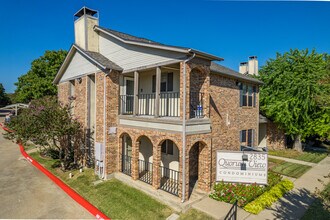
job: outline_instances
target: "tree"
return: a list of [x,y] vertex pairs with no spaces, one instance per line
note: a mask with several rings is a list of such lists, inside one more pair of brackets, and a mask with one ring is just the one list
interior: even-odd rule
[[6,93],[5,92],[5,88],[4,88],[2,83],[0,83],[0,107],[6,106],[6,105],[10,103],[10,101]]
[[325,116],[324,112],[325,108],[321,106],[319,100],[323,99],[327,95],[329,98],[329,93],[324,90],[324,80],[329,77],[327,69],[327,55],[316,53],[314,49],[310,54],[308,50],[296,50],[298,49],[282,54],[277,53],[276,59],[271,59],[266,62],[266,65],[261,68],[259,77],[264,83],[260,89],[260,110],[269,118],[277,123],[285,130],[287,135],[291,135],[294,139],[294,148],[299,151],[302,151],[301,140],[307,137],[315,134],[324,136],[326,134],[318,130],[319,129],[323,131],[327,125],[325,120],[320,118]]
[[52,83],[57,73],[67,54],[67,51],[61,50],[57,51],[46,51],[43,56],[40,57],[32,62],[30,70],[25,74],[19,77],[16,84],[17,88],[15,92],[15,97],[17,102],[23,102],[27,103],[33,99],[37,99],[46,96],[53,95],[57,95],[57,87]]
[[83,151],[85,144],[86,136],[81,124],[71,115],[69,106],[61,106],[58,102],[56,96],[47,96],[42,98],[33,100],[27,109],[23,109],[18,116],[12,119],[8,126],[14,132],[10,134],[9,138],[15,139],[24,143],[30,141],[42,147],[43,152],[51,152],[53,156],[56,152],[56,156],[61,162],[62,168],[64,170],[82,165],[84,158]]

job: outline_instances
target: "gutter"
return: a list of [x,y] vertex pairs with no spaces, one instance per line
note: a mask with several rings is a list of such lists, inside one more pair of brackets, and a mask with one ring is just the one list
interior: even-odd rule
[[186,156],[186,82],[186,63],[193,59],[193,58],[197,55],[193,52],[192,56],[183,61],[183,66],[183,107],[182,105],[183,111],[182,110],[183,114],[182,135],[182,179],[182,198],[181,203],[185,202],[186,181],[186,171],[185,173],[186,167],[185,168],[186,164],[185,158]]

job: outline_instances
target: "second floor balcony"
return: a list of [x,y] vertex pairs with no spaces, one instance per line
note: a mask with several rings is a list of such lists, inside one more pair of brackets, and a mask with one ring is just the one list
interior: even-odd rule
[[[138,94],[137,97],[136,108],[134,105],[134,94],[120,95],[120,113],[123,115],[131,115],[135,114],[137,116],[146,116],[169,117],[180,117],[180,112],[182,112],[180,105],[180,92],[161,92],[159,95],[159,99],[157,102],[155,93],[143,94]],[[191,98],[190,99],[189,103],[190,111],[190,118],[204,118],[203,107],[203,98],[204,94],[199,92],[191,92],[187,97]],[[158,107],[158,115],[156,115],[157,109]]]
[[183,116],[185,113],[186,119],[186,132],[191,134],[198,133],[207,133],[211,131],[210,122],[208,115],[208,104],[209,100],[204,82],[209,82],[204,78],[195,76],[191,81],[187,76],[186,91],[186,104],[183,110],[183,86],[181,69],[182,65],[179,63],[169,66],[164,66],[146,70],[127,73],[123,74],[120,81],[120,98],[119,102],[120,109],[119,124],[125,126],[144,129],[161,130],[175,132],[182,132],[183,126]]

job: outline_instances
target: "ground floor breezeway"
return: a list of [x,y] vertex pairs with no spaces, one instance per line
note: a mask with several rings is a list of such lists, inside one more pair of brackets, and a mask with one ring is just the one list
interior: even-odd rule
[[151,185],[155,189],[160,189],[182,198],[183,180],[182,169],[185,169],[185,180],[186,185],[185,190],[185,197],[189,198],[195,188],[196,189],[207,191],[210,189],[210,167],[208,162],[210,161],[209,148],[203,141],[197,141],[186,149],[186,153],[185,168],[181,165],[183,164],[181,143],[166,137],[156,142],[150,137],[143,135],[132,137],[135,136],[125,132],[119,136],[119,156],[118,160],[119,164],[119,168],[121,172],[129,176],[134,180],[139,180]]

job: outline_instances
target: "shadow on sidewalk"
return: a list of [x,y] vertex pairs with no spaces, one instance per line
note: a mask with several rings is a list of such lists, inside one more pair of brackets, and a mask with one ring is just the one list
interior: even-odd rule
[[300,219],[311,204],[314,201],[315,197],[312,192],[306,189],[296,189],[288,193],[281,199],[277,202],[276,207],[273,207],[269,209],[274,211],[274,215],[276,219]]

